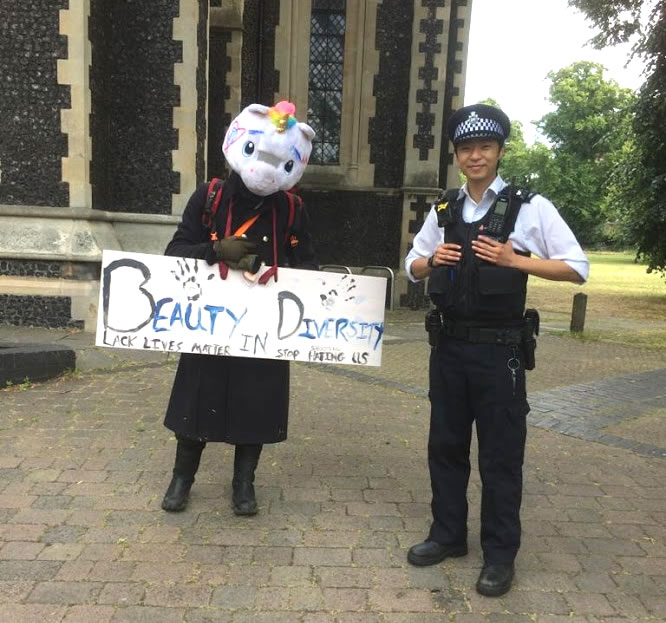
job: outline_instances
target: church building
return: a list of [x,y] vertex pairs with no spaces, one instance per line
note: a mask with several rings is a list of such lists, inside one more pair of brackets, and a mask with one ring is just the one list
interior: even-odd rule
[[102,251],[106,249],[162,254],[190,195],[199,183],[226,175],[221,143],[230,120],[251,102],[272,105],[283,98],[296,104],[296,118],[310,124],[317,133],[310,162],[298,189],[308,207],[318,256],[322,265],[388,266],[396,273],[394,305],[423,305],[423,286],[407,282],[401,262],[440,188],[460,185],[444,120],[462,105],[472,0],[21,0],[0,0],[0,79],[0,324],[95,329]]

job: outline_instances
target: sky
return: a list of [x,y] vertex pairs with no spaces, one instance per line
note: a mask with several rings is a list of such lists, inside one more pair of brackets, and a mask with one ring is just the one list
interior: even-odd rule
[[576,61],[584,60],[600,63],[606,67],[604,78],[614,80],[621,86],[637,90],[642,82],[640,62],[633,61],[627,68],[623,67],[629,58],[629,45],[596,50],[586,42],[596,33],[583,14],[569,7],[566,0],[472,0],[472,11],[464,104],[473,104],[490,97],[496,100],[509,117],[522,122],[525,139],[528,145],[538,138],[538,129],[531,123],[553,109],[547,100],[550,81],[545,77],[549,71],[556,71]]

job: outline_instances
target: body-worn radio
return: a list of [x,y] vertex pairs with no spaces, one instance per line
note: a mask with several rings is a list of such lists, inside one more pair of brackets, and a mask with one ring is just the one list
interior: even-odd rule
[[511,197],[510,193],[508,197],[498,196],[495,203],[492,207],[488,223],[483,229],[483,234],[497,239],[501,239],[505,228],[505,222],[510,206]]

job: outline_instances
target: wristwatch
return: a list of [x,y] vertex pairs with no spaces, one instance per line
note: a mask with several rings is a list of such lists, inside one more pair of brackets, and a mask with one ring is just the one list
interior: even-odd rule
[[434,266],[433,263],[434,259],[434,255],[433,255],[429,257],[427,261],[427,266],[431,268],[435,267]]

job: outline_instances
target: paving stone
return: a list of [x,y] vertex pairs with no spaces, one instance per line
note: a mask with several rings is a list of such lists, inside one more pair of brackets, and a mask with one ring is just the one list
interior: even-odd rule
[[612,575],[613,579],[618,586],[621,592],[628,594],[633,594],[642,596],[649,596],[658,595],[663,593],[663,574],[654,577],[642,574],[631,574],[617,572]]
[[91,544],[85,546],[80,555],[80,560],[89,560],[93,561],[106,560],[116,560],[123,554],[123,544]]
[[324,600],[322,590],[318,587],[302,587],[292,587],[288,589],[289,599],[288,603],[290,610],[299,611],[308,611],[319,610],[323,608]]
[[[309,623],[336,623],[337,619],[333,614],[325,612],[304,612],[300,617],[296,619],[302,623],[306,622]],[[298,616],[295,612],[291,616],[294,618]]]
[[314,583],[313,576],[313,571],[311,566],[281,566],[279,565],[271,567],[269,583],[271,586],[286,587],[297,587],[310,586]]
[[343,612],[336,615],[336,623],[380,623],[380,619],[377,614],[365,612],[361,613],[347,612]]
[[351,563],[351,550],[346,548],[304,547],[298,547],[294,549],[294,564],[299,565],[332,566],[339,566]]
[[215,607],[228,609],[247,608],[252,608],[255,604],[256,597],[258,592],[257,588],[253,586],[222,586],[215,588],[210,599],[210,605]]
[[233,623],[290,623],[294,621],[303,621],[298,613],[291,612],[269,611],[265,612],[254,610],[252,611],[239,611],[234,614]]
[[209,603],[213,589],[204,585],[192,584],[152,584],[146,587],[143,603],[150,606],[182,607],[207,606]]
[[113,616],[115,609],[109,606],[74,605],[67,609],[62,623],[108,623]]
[[66,612],[66,606],[58,606],[51,604],[46,605],[40,604],[7,604],[3,606],[3,623],[61,623],[62,619]]
[[92,603],[98,595],[103,587],[102,583],[97,583],[81,581],[82,582],[46,582],[38,583],[26,601],[33,603],[67,604],[88,603]]
[[41,561],[31,560],[27,561],[21,560],[0,560],[0,580],[5,581],[11,581],[32,580],[39,581],[48,580],[54,577],[58,571],[62,563],[51,561]]
[[666,597],[664,597],[663,591],[658,595],[651,594],[647,595],[641,595],[640,599],[643,604],[650,615],[657,618],[657,620],[666,618]]
[[30,489],[30,494],[38,496],[58,496],[67,485],[65,483],[57,482],[35,482]]
[[185,615],[185,621],[188,623],[231,623],[233,615],[233,613],[217,608],[206,607],[208,608],[194,608],[186,610]]
[[404,589],[398,590],[386,588],[384,589],[372,589],[368,591],[368,599],[370,607],[385,612],[430,612],[433,608],[433,600],[431,591],[420,589]]
[[109,582],[104,585],[97,600],[101,604],[108,604],[116,606],[129,606],[141,604],[144,598],[145,589],[143,585],[135,583],[123,582]]
[[182,623],[183,621],[185,610],[180,608],[172,608],[141,606],[131,606],[124,608],[117,608],[111,620],[111,623]]
[[254,548],[252,561],[257,564],[272,565],[290,565],[293,559],[293,548],[287,547],[258,547]]
[[0,581],[0,604],[10,603],[17,603],[23,601],[28,594],[33,590],[34,583],[30,581]]
[[90,581],[113,582],[126,581],[130,580],[133,575],[135,568],[135,563],[127,562],[115,562],[101,561],[94,564],[90,570],[88,577]]
[[616,559],[625,572],[632,574],[645,574],[655,576],[664,575],[664,570],[666,563],[666,559],[662,558],[628,557],[621,556]]
[[197,577],[199,568],[196,563],[191,562],[173,563],[166,565],[161,562],[132,562],[126,561],[121,563],[105,563],[108,564],[114,564],[131,565],[133,568],[131,575],[132,581],[150,582],[158,582],[162,581],[183,582],[192,581]]
[[645,619],[650,616],[654,616],[637,597],[631,595],[621,594],[616,591],[605,595],[619,617],[624,616],[630,620],[635,619]]
[[590,593],[584,593],[568,593],[564,595],[571,609],[575,614],[600,616],[598,617],[612,616],[618,614],[605,595]]
[[7,542],[14,541],[39,541],[47,528],[45,525],[25,524],[6,524],[0,528],[0,534],[2,539]]
[[343,611],[360,611],[367,609],[368,599],[368,591],[358,588],[331,588],[323,588],[324,605],[326,609],[338,612]]
[[39,554],[45,547],[43,543],[14,541],[5,544],[0,550],[0,560],[33,560],[37,558]]
[[392,566],[396,564],[395,560],[393,558],[390,550],[377,548],[355,548],[352,552],[352,560],[355,565],[372,567],[379,566]]
[[556,592],[544,590],[538,591],[513,590],[501,598],[505,608],[508,612],[520,613],[551,614],[566,615],[570,612],[569,605],[563,595]]
[[574,573],[579,571],[581,567],[576,556],[571,554],[543,553],[538,555],[539,558],[544,566],[552,571],[572,572]]
[[609,553],[614,555],[633,556],[640,556],[644,554],[643,550],[636,544],[629,541],[616,539],[588,538],[584,542],[589,551],[596,554],[604,554]]
[[610,574],[606,573],[585,572],[581,572],[574,577],[574,581],[577,587],[581,592],[594,593],[602,593],[606,594],[611,593],[616,590],[616,585]]
[[86,529],[79,526],[61,525],[57,525],[46,530],[41,539],[42,542],[50,544],[55,543],[76,543],[82,535],[86,533]]

